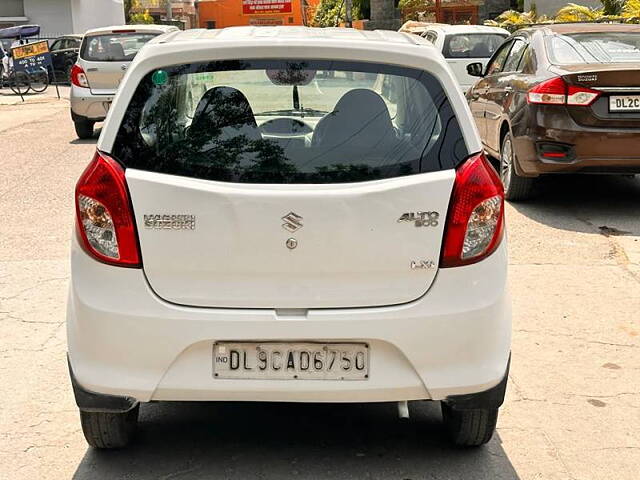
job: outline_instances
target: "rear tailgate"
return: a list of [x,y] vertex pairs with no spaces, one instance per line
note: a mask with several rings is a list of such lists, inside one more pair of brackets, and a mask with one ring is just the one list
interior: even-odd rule
[[102,31],[86,35],[82,43],[79,55],[81,65],[85,72],[92,95],[114,95],[128,67],[138,50],[148,41],[161,33],[145,30],[137,30],[133,28],[110,30]]
[[[450,170],[355,184],[321,185],[271,185],[233,184],[193,179],[128,169],[127,178],[136,217],[145,272],[152,288],[164,299],[180,304],[211,307],[288,308],[320,308],[388,305],[408,302],[424,295],[436,276],[445,218],[455,173]],[[424,223],[413,220],[399,221],[404,213],[432,212]],[[419,267],[432,264],[431,268],[412,268],[412,261]]]
[[602,68],[594,69],[594,65],[563,67],[562,75],[567,84],[590,88],[601,92],[599,97],[590,107],[569,106],[568,110],[574,121],[580,125],[590,127],[619,128],[640,128],[640,68],[626,64],[607,64]]

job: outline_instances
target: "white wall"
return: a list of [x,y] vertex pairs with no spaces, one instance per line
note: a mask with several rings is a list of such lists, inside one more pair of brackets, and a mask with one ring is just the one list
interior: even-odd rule
[[73,33],[83,33],[89,29],[106,26],[115,25],[121,25],[125,24],[124,6],[123,0],[70,0],[72,8],[73,26]]
[[560,8],[564,7],[569,3],[574,3],[586,6],[601,8],[603,4],[598,0],[529,0],[525,0],[524,5],[524,11],[530,11],[532,3],[536,5],[538,15],[554,16]]
[[46,36],[53,36],[61,34],[71,33],[73,30],[70,0],[24,0],[24,13],[27,18],[29,24],[39,24],[41,27],[41,35]]

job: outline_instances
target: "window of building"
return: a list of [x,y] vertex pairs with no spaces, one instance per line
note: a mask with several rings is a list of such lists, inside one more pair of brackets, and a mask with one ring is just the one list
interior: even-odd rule
[[24,17],[24,7],[23,0],[2,0],[0,3],[0,17]]
[[216,27],[216,22],[214,21],[207,21],[206,24],[206,28],[209,29],[215,29]]

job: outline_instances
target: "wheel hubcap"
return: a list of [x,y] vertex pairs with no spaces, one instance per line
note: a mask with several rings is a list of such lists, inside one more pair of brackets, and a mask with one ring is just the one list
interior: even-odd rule
[[512,161],[512,148],[510,140],[506,140],[503,145],[501,156],[501,179],[503,183],[505,190],[508,190],[510,182],[511,177]]

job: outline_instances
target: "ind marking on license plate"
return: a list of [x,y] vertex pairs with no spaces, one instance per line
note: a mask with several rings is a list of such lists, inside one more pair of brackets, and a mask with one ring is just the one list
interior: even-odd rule
[[365,380],[369,378],[369,345],[365,343],[321,343],[241,342],[221,342],[213,345],[213,378],[224,379],[302,380]]

